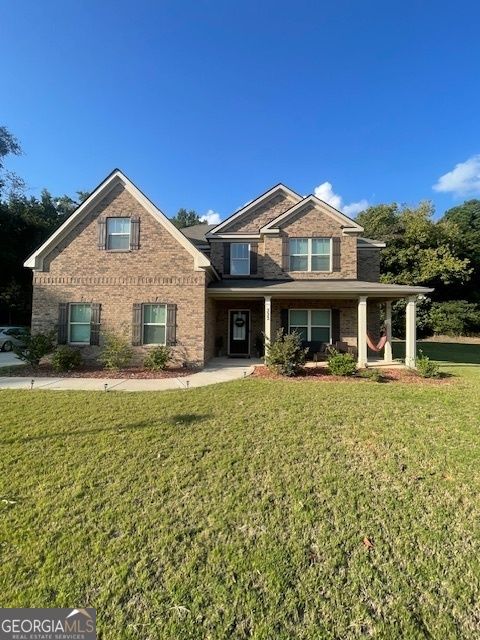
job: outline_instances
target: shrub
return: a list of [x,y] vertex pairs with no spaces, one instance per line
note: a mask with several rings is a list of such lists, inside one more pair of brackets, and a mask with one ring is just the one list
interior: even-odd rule
[[104,342],[99,359],[103,364],[106,369],[115,370],[126,367],[131,361],[133,354],[132,348],[126,337],[109,332],[103,334],[104,338]]
[[58,372],[65,371],[70,371],[81,366],[83,362],[81,353],[79,349],[75,349],[66,345],[64,346],[58,346],[54,352],[52,358],[52,366],[54,370]]
[[54,350],[55,344],[55,330],[47,333],[41,333],[33,335],[25,334],[22,345],[13,345],[13,350],[18,357],[32,366],[37,367],[43,357],[49,354]]
[[171,350],[166,346],[156,346],[150,350],[148,354],[144,360],[144,367],[152,371],[157,371],[165,369],[167,363],[171,357]]
[[383,382],[385,380],[384,376],[380,370],[379,369],[371,368],[372,369],[366,368],[368,369],[363,370],[360,375],[365,378],[369,379],[370,381],[380,383],[378,382]]
[[353,355],[349,353],[341,353],[331,347],[328,356],[328,369],[331,374],[341,376],[352,376],[356,371],[356,361]]
[[430,312],[430,319],[433,330],[435,334],[440,334],[456,336],[477,333],[480,331],[480,310],[479,305],[462,300],[457,301],[449,301],[438,303],[433,303]]
[[305,362],[306,358],[306,354],[308,350],[301,347],[301,338],[299,334],[295,332],[289,334],[285,334],[282,327],[277,332],[273,341],[266,344],[266,363],[269,369],[286,376],[293,376],[297,374],[300,368]]
[[418,356],[416,360],[416,368],[418,375],[424,378],[431,378],[438,377],[440,374],[439,366],[427,356],[420,351]]

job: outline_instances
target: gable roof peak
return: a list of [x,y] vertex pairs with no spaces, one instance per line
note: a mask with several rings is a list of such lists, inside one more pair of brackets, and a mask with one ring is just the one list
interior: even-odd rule
[[341,225],[345,232],[355,232],[357,233],[365,231],[363,227],[340,211],[328,203],[322,200],[313,194],[309,194],[284,212],[265,225],[260,229],[260,233],[274,233],[278,232],[280,225],[287,221],[293,215],[299,211],[304,206],[309,203],[319,207],[327,214],[336,219]]
[[201,252],[195,246],[169,219],[120,169],[116,168],[103,180],[63,223],[24,263],[25,268],[42,269],[45,256],[91,211],[120,181],[133,198],[167,230],[193,257],[195,271],[211,266],[207,257]]
[[238,209],[232,214],[213,228],[208,235],[214,235],[226,226],[253,209],[263,202],[274,196],[279,192],[283,192],[297,203],[301,201],[303,197],[282,183],[278,183],[266,191],[256,198],[247,203]]

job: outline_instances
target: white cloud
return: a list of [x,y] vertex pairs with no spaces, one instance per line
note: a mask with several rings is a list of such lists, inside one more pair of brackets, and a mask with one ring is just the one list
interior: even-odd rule
[[433,185],[433,190],[439,192],[452,193],[456,195],[463,196],[469,194],[476,194],[480,193],[480,153],[469,158],[464,162],[456,164],[453,170],[443,175],[438,179],[437,183]]
[[332,184],[327,181],[314,188],[314,195],[325,202],[349,216],[354,216],[369,206],[369,202],[365,199],[347,204],[343,204],[343,197],[334,192]]
[[360,201],[351,203],[347,205],[344,205],[342,211],[348,216],[356,216],[356,215],[370,206],[368,201],[365,199],[361,199]]
[[200,218],[201,222],[205,222],[209,224],[218,224],[221,222],[221,218],[220,214],[216,212],[211,209],[210,209]]
[[342,205],[342,197],[339,195],[334,193],[333,188],[331,183],[327,181],[314,188],[316,189],[314,191],[315,196],[326,202],[335,208],[341,211]]

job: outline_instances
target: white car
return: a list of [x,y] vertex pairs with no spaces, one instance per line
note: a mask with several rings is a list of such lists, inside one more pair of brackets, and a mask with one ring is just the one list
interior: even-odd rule
[[6,327],[0,327],[0,350],[7,352],[11,351],[14,345],[19,345],[23,344],[23,337],[29,333],[29,329],[25,327],[13,326],[8,326]]

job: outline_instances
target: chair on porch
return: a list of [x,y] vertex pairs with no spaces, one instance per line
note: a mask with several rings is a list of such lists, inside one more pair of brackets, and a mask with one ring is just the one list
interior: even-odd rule
[[308,348],[307,359],[315,361],[315,362],[325,360],[327,356],[327,350],[330,345],[327,343],[318,341],[302,341],[302,348]]
[[357,355],[357,351],[356,347],[353,346],[344,341],[336,341],[334,344],[334,348],[340,353],[348,353],[354,356],[355,358]]

